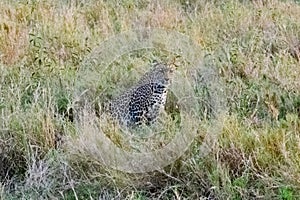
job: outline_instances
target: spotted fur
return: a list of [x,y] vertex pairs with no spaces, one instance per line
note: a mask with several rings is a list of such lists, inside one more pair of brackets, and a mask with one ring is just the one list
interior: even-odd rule
[[158,117],[160,112],[164,109],[165,104],[167,95],[167,90],[171,82],[171,78],[174,70],[174,67],[170,65],[159,63],[157,63],[147,72],[143,75],[136,85],[132,87],[108,103],[108,111],[112,117],[117,120],[120,124],[129,127],[142,124],[150,124],[154,122]]

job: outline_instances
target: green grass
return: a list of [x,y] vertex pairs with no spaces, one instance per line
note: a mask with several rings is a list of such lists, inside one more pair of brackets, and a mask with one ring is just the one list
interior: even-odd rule
[[[240,1],[236,0],[224,1],[138,1],[77,1],[5,1],[0,2],[0,199],[181,199],[282,199],[287,200],[300,198],[300,90],[300,6],[298,1]],[[189,36],[203,49],[204,55],[203,61],[205,68],[216,68],[224,84],[228,113],[220,121],[223,127],[208,155],[201,157],[199,150],[203,137],[200,133],[186,153],[174,163],[162,171],[143,174],[128,174],[116,171],[104,166],[93,156],[81,149],[80,145],[70,149],[66,144],[78,138],[72,117],[73,95],[80,64],[89,53],[109,36],[140,27],[163,28],[180,32]],[[135,52],[128,56],[124,55],[114,62],[100,79],[95,95],[101,103],[131,85],[143,71],[142,67],[155,58],[168,59],[174,55],[154,50]],[[199,127],[199,132],[207,129],[212,120],[208,117]],[[196,90],[200,98],[206,95],[205,91],[198,90],[196,85]],[[204,105],[199,111],[204,112],[210,113]],[[176,110],[171,106],[171,112]],[[169,130],[175,128],[170,125]]]

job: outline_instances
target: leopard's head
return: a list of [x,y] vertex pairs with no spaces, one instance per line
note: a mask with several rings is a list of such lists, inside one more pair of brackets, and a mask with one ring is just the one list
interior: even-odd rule
[[163,63],[154,63],[151,67],[150,71],[147,72],[141,79],[145,84],[145,81],[149,83],[158,83],[164,85],[169,85],[171,81],[173,75],[176,68],[175,65]]

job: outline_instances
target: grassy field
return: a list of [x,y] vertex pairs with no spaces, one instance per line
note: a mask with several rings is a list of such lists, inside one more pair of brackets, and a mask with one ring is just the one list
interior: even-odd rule
[[[280,199],[285,200],[300,199],[300,18],[300,1],[282,1],[272,0],[242,1],[234,0],[224,1],[142,0],[137,2],[132,0],[95,1],[91,0],[78,1],[38,0],[16,1],[2,0],[0,4],[0,199],[192,199]],[[222,121],[222,126],[216,142],[211,145],[211,151],[204,158],[198,151],[202,142],[200,134],[185,154],[173,164],[162,171],[140,174],[128,174],[105,167],[94,158],[76,153],[65,147],[66,138],[76,138],[76,127],[72,119],[72,106],[74,87],[81,62],[95,48],[110,36],[126,31],[145,27],[162,28],[186,34],[202,48],[205,56],[203,61],[206,67],[216,68],[226,88],[226,105],[229,109]],[[97,90],[107,98],[113,95],[115,84],[121,80],[121,91],[137,77],[121,78],[127,71],[111,72],[98,79],[103,81],[103,87]],[[147,63],[154,54],[139,59],[127,61],[133,69],[141,63]],[[210,122],[208,118],[200,128],[204,129]]]

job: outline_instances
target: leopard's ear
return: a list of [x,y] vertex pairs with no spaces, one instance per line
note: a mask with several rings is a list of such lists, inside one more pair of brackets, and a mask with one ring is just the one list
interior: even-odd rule
[[152,67],[154,67],[159,64],[159,61],[155,60],[153,60],[151,64]]
[[158,67],[159,66],[167,65],[167,63],[155,60],[153,60],[151,64],[151,67],[154,68]]
[[180,65],[176,63],[176,59],[180,57],[181,56],[177,55],[172,59],[173,60],[168,63],[167,64],[169,68],[173,71],[177,69],[179,66]]

